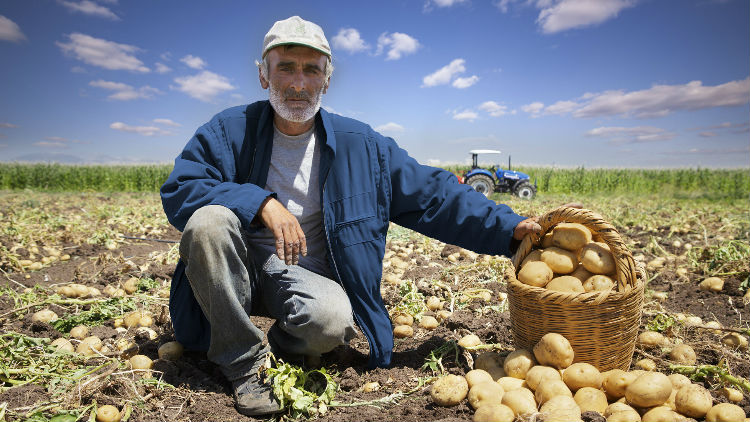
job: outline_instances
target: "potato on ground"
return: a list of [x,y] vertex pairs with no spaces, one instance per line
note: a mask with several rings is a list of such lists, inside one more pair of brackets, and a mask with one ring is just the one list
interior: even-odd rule
[[599,291],[608,291],[612,290],[615,286],[615,282],[609,277],[605,275],[601,275],[597,274],[590,277],[583,282],[583,287],[586,292]]
[[614,369],[607,372],[607,375],[602,382],[602,387],[610,400],[616,400],[622,397],[625,397],[625,389],[635,380],[636,376],[630,372],[626,372],[621,369]]
[[602,380],[602,376],[598,369],[592,365],[584,362],[579,362],[573,364],[566,368],[563,374],[562,379],[569,388],[574,392],[583,387],[592,387],[598,389],[601,387]]
[[581,293],[585,291],[585,290],[581,282],[578,278],[571,276],[560,276],[555,278],[554,278],[545,286],[548,290],[571,293]]
[[96,336],[89,336],[82,340],[80,344],[76,347],[76,352],[83,355],[88,356],[94,355],[97,351],[101,350],[103,344],[100,338]]
[[703,280],[699,285],[700,290],[716,292],[720,292],[723,290],[724,282],[725,281],[718,277],[710,277]]
[[62,337],[55,340],[51,343],[51,346],[55,348],[55,351],[63,351],[72,353],[75,349],[71,342],[67,339]]
[[398,326],[399,325],[412,325],[414,321],[413,316],[407,313],[401,312],[398,313],[394,315],[392,320],[394,325]]
[[473,334],[470,334],[463,337],[459,340],[457,344],[463,348],[476,346],[482,344],[481,340],[477,335]]
[[[605,410],[602,414],[606,418],[615,413],[626,411],[632,411],[638,413],[635,409],[628,405],[624,403],[618,401],[612,403],[607,406]],[[640,420],[640,415],[639,418]]]
[[714,406],[706,413],[706,422],[721,422],[744,421],[746,417],[745,413],[742,408],[734,404],[726,403],[721,403]]
[[643,414],[641,418],[642,422],[678,422],[680,416],[668,407],[664,406],[658,406],[648,410],[648,411]]
[[648,358],[638,360],[635,364],[635,366],[646,371],[654,371],[656,368],[656,364],[653,360]]
[[615,261],[609,247],[603,243],[591,242],[582,248],[581,253],[581,264],[589,271],[594,274],[610,274],[615,272]]
[[173,361],[180,359],[183,353],[184,349],[181,343],[175,341],[171,341],[173,342],[168,342],[160,346],[158,350],[158,355],[160,359],[169,360]]
[[575,253],[567,250],[555,247],[551,247],[544,250],[541,255],[542,260],[554,273],[561,274],[570,274],[575,270],[578,264],[578,259]]
[[494,404],[490,403],[477,409],[473,417],[473,422],[512,422],[515,418],[513,411],[507,406],[500,404]]
[[535,392],[535,398],[538,404],[542,405],[543,404],[550,399],[556,396],[566,396],[572,398],[573,396],[570,390],[562,380],[545,379],[538,387]]
[[583,267],[582,265],[579,265],[573,272],[569,274],[570,276],[578,278],[583,284],[585,282],[594,275]]
[[561,380],[560,372],[556,369],[549,366],[540,365],[536,365],[529,370],[526,375],[526,383],[528,387],[532,390],[536,390],[538,386],[542,381],[542,380],[547,378]]
[[489,373],[493,378],[493,380],[497,380],[506,375],[503,368],[501,356],[495,352],[489,351],[479,355],[475,360],[474,365],[474,369],[482,369]]
[[394,337],[398,338],[402,338],[411,337],[414,335],[414,329],[409,325],[399,325],[395,327],[394,328],[393,333]]
[[501,403],[504,392],[503,388],[497,383],[493,381],[488,382],[483,382],[475,385],[468,391],[468,400],[473,409],[478,409],[482,405],[489,403],[495,404],[499,404]]
[[581,421],[581,409],[572,397],[564,396],[558,396],[552,397],[541,406],[540,412],[545,414],[544,422],[560,422]]
[[503,404],[511,408],[516,416],[536,413],[537,407],[533,392],[526,388],[521,388],[505,392],[502,398],[502,404]]
[[484,382],[493,382],[495,381],[490,374],[486,371],[482,369],[474,369],[465,374],[465,378],[467,382],[469,388],[471,388],[475,385]]
[[694,350],[690,345],[684,344],[679,344],[672,349],[669,354],[670,359],[681,364],[690,365],[694,365],[697,361],[697,357]]
[[121,419],[121,415],[119,410],[115,407],[111,405],[103,405],[98,408],[96,414],[96,422],[119,422]]
[[535,249],[530,252],[524,259],[521,264],[521,267],[525,266],[528,262],[537,261],[541,261],[541,254],[543,250],[544,249]]
[[137,370],[147,370],[153,368],[153,361],[145,355],[136,355],[129,358],[128,362],[131,368]]
[[592,239],[592,232],[585,226],[578,223],[559,223],[553,230],[552,242],[554,246],[571,251],[577,251],[593,240]]
[[432,330],[436,328],[439,324],[439,323],[435,317],[431,316],[423,316],[420,321],[419,326],[420,327],[428,330]]
[[606,394],[599,389],[591,387],[582,387],[574,394],[574,399],[579,406],[582,412],[589,411],[595,411],[601,414],[603,414],[608,405]]
[[574,357],[574,353],[569,341],[562,335],[555,333],[546,333],[533,348],[534,355],[538,363],[542,365],[551,366],[559,369],[566,368],[572,364]]
[[518,280],[525,284],[537,287],[544,287],[553,277],[553,270],[548,265],[541,261],[532,261],[523,266],[518,273]]
[[703,386],[696,384],[690,384],[677,391],[675,398],[675,408],[679,413],[690,417],[699,419],[704,417],[713,405],[713,400],[711,395]]
[[625,395],[627,402],[637,407],[648,408],[658,406],[664,404],[670,396],[672,389],[672,384],[666,375],[656,372],[646,372],[637,378],[626,388]]
[[508,376],[520,379],[525,379],[527,371],[537,363],[532,353],[525,349],[518,349],[508,354],[504,361],[503,368],[507,376]]
[[59,319],[57,314],[51,310],[47,309],[43,309],[34,313],[31,318],[31,322],[44,322],[46,323],[53,322]]
[[456,405],[462,401],[467,395],[469,390],[467,381],[464,377],[450,374],[442,377],[435,381],[431,387],[430,394],[433,401],[438,405],[447,407]]
[[664,345],[668,343],[666,339],[661,333],[654,331],[645,331],[640,333],[637,340],[638,344],[648,347],[655,347]]

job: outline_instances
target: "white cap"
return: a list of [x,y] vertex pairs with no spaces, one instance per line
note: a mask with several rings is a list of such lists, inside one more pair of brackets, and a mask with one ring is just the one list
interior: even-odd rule
[[265,36],[263,44],[263,52],[262,57],[265,57],[268,51],[278,46],[285,45],[303,45],[314,49],[331,58],[331,49],[327,40],[321,27],[314,23],[302,19],[298,16],[294,16],[287,19],[275,22],[274,24]]

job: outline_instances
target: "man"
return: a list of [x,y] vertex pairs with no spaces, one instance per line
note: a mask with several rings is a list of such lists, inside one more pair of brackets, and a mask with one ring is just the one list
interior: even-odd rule
[[190,349],[207,350],[207,355],[231,381],[238,411],[247,415],[269,414],[280,410],[268,385],[262,383],[257,372],[269,347],[263,347],[263,334],[251,321],[249,315],[267,315],[277,320],[267,334],[271,351],[313,359],[354,337],[358,327],[370,343],[370,367],[390,365],[393,342],[390,320],[379,293],[386,236],[389,220],[449,243],[491,254],[511,254],[511,242],[541,227],[459,183],[450,172],[418,164],[391,139],[382,136],[363,123],[320,110],[321,96],[327,92],[332,71],[330,47],[321,28],[296,16],[275,23],[264,39],[258,78],[262,87],[269,90],[269,100],[224,110],[199,129],[176,160],[174,170],[161,190],[164,209],[171,223],[183,233],[180,248],[181,260],[175,271],[169,305],[177,340]]

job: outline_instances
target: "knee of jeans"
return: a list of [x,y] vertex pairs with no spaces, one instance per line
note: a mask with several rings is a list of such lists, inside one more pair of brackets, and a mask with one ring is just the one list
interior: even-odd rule
[[297,325],[297,328],[306,332],[306,337],[314,339],[318,342],[323,343],[340,343],[342,338],[348,337],[348,332],[351,328],[353,324],[352,310],[346,298],[343,298],[346,300],[335,303],[320,300],[308,302],[302,306],[298,307],[299,313],[295,315],[290,315],[287,324]]
[[187,235],[193,237],[202,237],[207,236],[215,239],[217,234],[224,233],[229,229],[237,226],[239,221],[235,214],[229,209],[220,205],[207,205],[195,211],[188,221],[184,230],[183,236]]

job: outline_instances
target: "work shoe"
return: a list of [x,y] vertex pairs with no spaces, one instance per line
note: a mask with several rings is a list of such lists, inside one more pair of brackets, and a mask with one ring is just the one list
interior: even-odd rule
[[270,385],[261,381],[257,373],[252,374],[232,381],[233,392],[236,410],[243,415],[252,416],[266,415],[280,412],[282,409],[275,397],[272,389]]

